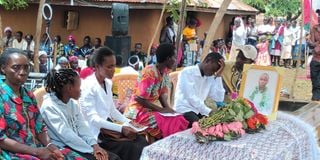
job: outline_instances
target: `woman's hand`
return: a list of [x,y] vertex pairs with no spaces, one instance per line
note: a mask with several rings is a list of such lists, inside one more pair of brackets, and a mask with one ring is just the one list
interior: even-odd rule
[[93,148],[94,152],[93,153],[96,159],[99,160],[107,160],[109,159],[108,154],[108,153],[97,144],[96,144],[92,146],[94,147]]
[[51,151],[53,155],[55,158],[55,159],[59,160],[63,160],[64,158],[64,156],[57,146],[53,145],[55,144],[50,143],[46,148],[50,151]]
[[122,130],[123,135],[131,139],[132,137],[132,139],[136,139],[137,133],[135,130],[130,127],[126,126],[124,126],[123,125]]
[[50,160],[63,160],[63,156],[62,158],[56,156],[55,153],[51,152],[48,148],[41,147],[43,148],[37,148],[36,153],[36,157],[41,158],[39,159]]
[[144,104],[142,103],[144,102],[142,98],[138,96],[137,96],[133,99],[136,101],[140,104]]

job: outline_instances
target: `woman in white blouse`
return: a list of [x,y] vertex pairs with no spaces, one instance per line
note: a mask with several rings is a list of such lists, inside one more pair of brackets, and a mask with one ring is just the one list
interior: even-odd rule
[[77,100],[80,96],[80,87],[81,81],[79,76],[76,72],[71,69],[61,69],[57,71],[53,70],[48,74],[47,79],[46,91],[49,93],[44,96],[44,100],[40,111],[42,116],[48,127],[48,133],[51,139],[52,139],[52,143],[59,147],[69,148],[71,150],[77,153],[79,158],[93,160],[121,159],[118,156],[109,152],[109,154],[103,149],[99,146],[96,139],[90,131],[88,126],[85,121],[79,109],[78,104],[75,100]]
[[[114,74],[116,65],[116,61],[114,53],[112,50],[106,47],[102,47],[96,52],[94,56],[95,66],[96,72],[84,80],[81,86],[81,90],[80,105],[83,113],[86,119],[90,123],[90,128],[96,138],[101,140],[100,146],[110,151],[119,155],[122,160],[134,160],[139,159],[141,154],[142,150],[147,144],[146,140],[141,136],[137,136],[137,132],[133,129],[123,124],[131,123],[129,119],[128,119],[117,110],[113,102],[112,84],[111,80]],[[114,139],[104,134],[100,134],[100,129],[105,129],[113,131],[125,137],[135,137],[135,139],[127,140],[121,140]]]

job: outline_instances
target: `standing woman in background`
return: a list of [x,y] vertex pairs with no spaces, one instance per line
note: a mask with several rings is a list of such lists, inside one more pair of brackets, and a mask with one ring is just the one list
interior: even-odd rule
[[237,50],[240,46],[245,45],[246,37],[246,31],[241,17],[237,17],[236,19],[235,17],[233,31],[232,45],[229,58],[228,60],[234,62],[236,61],[236,59],[238,52]]

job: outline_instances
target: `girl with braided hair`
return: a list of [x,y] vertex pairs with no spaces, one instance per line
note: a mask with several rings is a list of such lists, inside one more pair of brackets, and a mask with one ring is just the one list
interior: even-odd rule
[[96,138],[92,134],[79,109],[77,101],[80,96],[80,89],[81,81],[78,73],[71,69],[61,69],[59,70],[51,70],[48,74],[46,78],[46,91],[49,93],[44,96],[44,101],[42,104],[40,111],[48,127],[48,133],[52,140],[52,143],[59,147],[65,147],[70,149],[80,155],[84,159],[95,160],[95,159],[99,160],[114,159],[119,158],[115,155],[111,155],[109,152],[109,157],[107,152],[98,146]]

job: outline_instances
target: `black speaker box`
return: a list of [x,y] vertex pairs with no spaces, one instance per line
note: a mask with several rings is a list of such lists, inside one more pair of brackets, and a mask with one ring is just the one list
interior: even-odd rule
[[112,3],[112,9],[111,13],[112,19],[112,35],[115,36],[124,36],[128,34],[129,16],[129,8],[128,4],[118,3]]
[[125,66],[129,63],[127,62],[130,55],[131,41],[131,37],[129,36],[106,36],[106,39],[104,45],[109,47],[110,48],[114,51],[116,55],[121,55],[123,60],[122,66],[123,65]]

